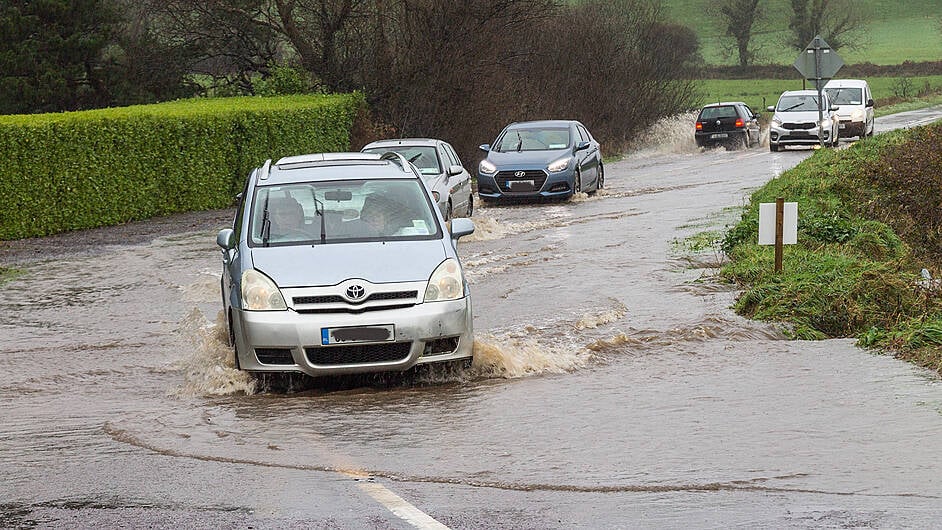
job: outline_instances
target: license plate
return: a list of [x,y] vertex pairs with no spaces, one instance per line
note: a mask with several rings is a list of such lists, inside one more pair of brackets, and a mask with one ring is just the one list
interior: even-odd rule
[[532,188],[535,184],[534,180],[511,180],[513,181],[508,181],[508,184],[512,187],[518,186],[521,185],[526,185]]
[[364,342],[382,342],[394,340],[394,325],[355,326],[330,328],[321,328],[322,345],[342,344]]
[[714,134],[711,134],[710,138],[713,139],[718,139],[727,138],[729,134],[723,133],[718,133]]

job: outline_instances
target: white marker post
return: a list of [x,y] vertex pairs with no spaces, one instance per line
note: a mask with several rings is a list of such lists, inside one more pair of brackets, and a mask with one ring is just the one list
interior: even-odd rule
[[785,203],[783,198],[779,197],[775,203],[760,203],[759,218],[759,245],[775,245],[775,259],[774,272],[782,271],[783,244],[797,244],[797,202]]

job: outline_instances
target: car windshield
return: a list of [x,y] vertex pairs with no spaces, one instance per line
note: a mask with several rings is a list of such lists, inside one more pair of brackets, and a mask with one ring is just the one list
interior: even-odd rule
[[862,105],[862,89],[858,88],[838,87],[832,88],[825,88],[825,91],[832,102],[836,105]]
[[408,146],[396,145],[398,146],[365,148],[363,152],[376,153],[395,152],[400,154],[416,166],[423,175],[435,175],[443,173],[442,165],[434,146]]
[[424,189],[417,179],[367,179],[320,182],[306,182],[258,187],[252,207],[250,246],[280,246],[306,244],[324,244],[357,241],[416,240],[441,238],[440,228]]
[[818,99],[816,96],[808,95],[795,95],[793,96],[782,96],[779,101],[776,110],[782,112],[787,112],[814,111],[818,111]]
[[506,130],[493,149],[498,152],[556,150],[565,149],[570,146],[570,132],[568,127],[520,127]]
[[701,112],[700,119],[703,120],[727,118],[734,118],[738,117],[735,107],[730,106],[718,106],[714,107],[704,107]]

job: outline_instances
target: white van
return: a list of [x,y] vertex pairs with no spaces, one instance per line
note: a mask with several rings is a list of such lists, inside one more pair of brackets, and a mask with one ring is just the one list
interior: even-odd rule
[[833,104],[839,107],[837,114],[839,121],[839,137],[859,137],[872,136],[874,131],[874,102],[868,83],[864,80],[858,80],[832,79],[826,83],[824,90]]

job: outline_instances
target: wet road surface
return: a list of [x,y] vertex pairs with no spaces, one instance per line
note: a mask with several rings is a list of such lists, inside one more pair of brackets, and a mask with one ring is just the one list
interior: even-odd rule
[[[458,245],[474,297],[476,363],[468,370],[430,370],[404,377],[373,378],[282,393],[266,392],[232,367],[219,317],[219,253],[214,238],[228,212],[214,213],[221,223],[212,230],[183,223],[163,237],[74,251],[60,244],[23,262],[24,273],[0,291],[0,527],[425,528],[847,527],[942,528],[942,385],[936,375],[893,359],[859,350],[848,340],[790,341],[773,325],[743,320],[728,309],[737,291],[715,280],[719,252],[685,250],[685,238],[732,225],[751,191],[811,154],[805,150],[698,151],[682,129],[678,141],[606,165],[607,189],[566,203],[484,206],[475,213],[476,233]],[[923,119],[922,114],[877,120],[878,130]]]

